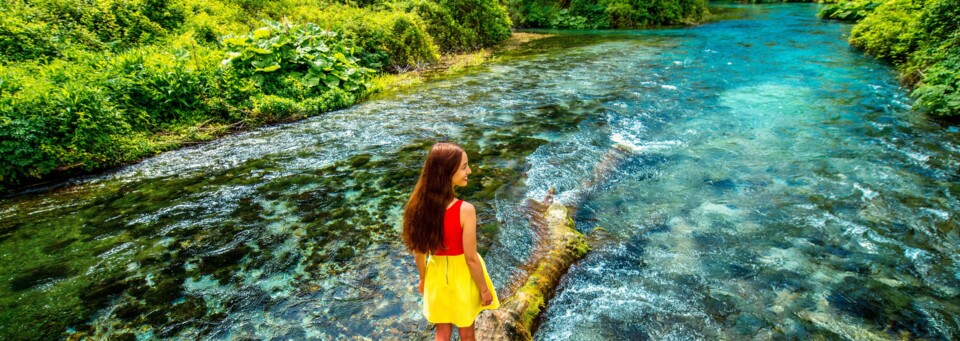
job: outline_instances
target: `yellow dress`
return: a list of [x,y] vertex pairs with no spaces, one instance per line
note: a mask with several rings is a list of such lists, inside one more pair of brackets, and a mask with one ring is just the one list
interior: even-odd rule
[[481,257],[480,262],[484,278],[493,297],[492,304],[482,307],[479,288],[472,278],[464,254],[450,256],[444,256],[432,255],[427,258],[427,268],[424,282],[423,313],[428,321],[435,324],[451,323],[459,327],[467,327],[472,325],[480,312],[487,309],[497,309],[500,305],[497,295],[486,269],[485,263]]

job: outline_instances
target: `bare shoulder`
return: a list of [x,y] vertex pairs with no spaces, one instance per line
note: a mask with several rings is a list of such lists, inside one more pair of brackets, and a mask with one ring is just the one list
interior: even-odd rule
[[467,214],[471,215],[475,215],[476,211],[475,206],[470,203],[466,201],[463,201],[460,208],[461,215]]

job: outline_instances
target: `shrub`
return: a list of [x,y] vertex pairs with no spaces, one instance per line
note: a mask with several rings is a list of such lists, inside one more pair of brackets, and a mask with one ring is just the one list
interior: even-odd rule
[[918,84],[912,94],[924,108],[928,109],[930,113],[940,116],[953,116],[960,115],[960,46],[960,22],[956,19],[960,17],[960,0],[933,0],[927,2],[919,21],[920,39],[920,48],[911,55],[904,72],[908,82],[916,80],[915,75],[920,75]]
[[149,43],[164,36],[184,22],[186,13],[179,3],[160,0],[106,0],[94,1],[72,0],[12,0],[4,4],[2,9],[6,12],[0,28],[0,47],[6,60],[21,61],[44,57],[61,57],[64,50],[76,44],[93,51],[111,50],[117,51],[144,43]]
[[264,20],[269,25],[259,29],[248,35],[224,38],[224,44],[227,49],[227,58],[222,62],[240,75],[254,80],[263,93],[270,95],[284,95],[302,99],[308,96],[321,94],[331,89],[343,89],[349,92],[362,93],[369,87],[369,78],[374,71],[360,66],[351,49],[338,40],[336,32],[326,31],[314,24],[298,25]]
[[453,1],[447,0],[434,1],[428,0],[417,0],[406,3],[406,10],[418,14],[427,24],[427,29],[436,44],[445,52],[460,52],[494,45],[506,39],[511,33],[511,21],[506,9],[496,1],[486,0]]
[[89,66],[82,63],[55,61],[45,65],[29,64],[14,68],[4,68],[0,74],[1,91],[0,96],[0,135],[2,142],[0,146],[0,180],[14,184],[24,177],[37,178],[59,168],[81,168],[89,170],[101,167],[117,156],[118,150],[113,137],[127,132],[131,129],[110,99],[109,95],[101,85],[103,81],[101,75],[89,72]]
[[375,11],[367,9],[335,5],[320,11],[305,12],[298,19],[304,21],[314,22],[325,29],[336,32],[345,42],[359,48],[358,55],[363,65],[370,68],[398,71],[433,63],[439,59],[439,50],[427,30],[426,24],[415,14],[392,10]]
[[817,16],[823,19],[828,19],[848,21],[858,21],[864,18],[878,7],[884,1],[870,0],[854,0],[852,1],[843,1],[827,5],[820,10]]
[[436,2],[427,0],[415,0],[407,3],[406,11],[412,11],[422,18],[427,24],[427,30],[435,43],[441,51],[447,52],[452,51],[457,51],[465,49],[469,46],[477,46],[476,40],[476,33],[468,30],[460,24],[450,11]]
[[577,28],[629,28],[669,24],[689,24],[699,22],[706,13],[706,0],[575,0],[567,1],[545,0],[528,1],[514,0],[509,2],[511,16],[520,27]]
[[[17,14],[0,16],[0,53],[2,60],[19,61],[36,59],[42,57],[55,57],[59,55],[57,46],[52,39],[54,35],[51,31],[51,24],[41,21],[24,20],[22,12]],[[5,12],[9,10],[0,8]]]
[[258,125],[269,122],[273,122],[299,114],[304,112],[298,101],[283,97],[271,95],[265,95],[261,94],[254,97],[252,101],[253,107],[252,111],[248,117],[248,122]]
[[[933,115],[944,116],[960,115],[960,60],[960,24],[957,20],[960,15],[960,0],[929,0],[925,1],[889,0],[879,5],[871,12],[867,12],[863,18],[852,30],[850,42],[870,54],[893,63],[899,70],[902,82],[912,89],[911,94],[920,106]],[[871,1],[840,3],[841,8],[861,6],[866,7]],[[831,12],[826,9],[821,13],[821,17],[837,17],[840,10]],[[857,18],[860,14],[848,14],[852,18]]]
[[476,40],[479,46],[491,46],[504,40],[511,35],[510,25],[512,24],[505,8],[499,4],[498,0],[439,0],[440,7],[445,7],[456,18],[460,18],[459,21],[462,26],[476,34]]
[[[415,12],[408,1],[401,4],[390,0],[282,0],[266,2],[246,0],[174,1],[152,0],[12,0],[0,2],[0,99],[0,186],[10,186],[27,179],[38,179],[52,172],[97,169],[122,164],[199,139],[209,139],[233,127],[259,125],[303,117],[350,106],[373,90],[369,78],[378,70],[402,70],[438,61],[439,51],[432,35],[442,42],[445,51],[460,51],[495,44],[510,35],[510,21],[503,6],[494,0],[440,1],[418,0],[428,21]],[[261,18],[274,18],[263,28]]]
[[[209,110],[203,97],[210,94],[209,83],[213,78],[217,63],[207,58],[207,63],[190,62],[199,56],[193,56],[189,50],[177,48],[167,51],[160,47],[150,46],[128,51],[103,61],[106,73],[113,75],[104,85],[115,97],[114,102],[126,112],[127,120],[138,130],[155,131],[160,125],[181,123],[183,121],[197,121],[193,116]],[[195,48],[194,52],[205,53]]]
[[877,7],[874,12],[856,25],[851,32],[850,43],[865,50],[869,54],[881,59],[887,59],[899,63],[904,62],[909,52],[917,49],[917,37],[921,3],[911,0],[891,0]]

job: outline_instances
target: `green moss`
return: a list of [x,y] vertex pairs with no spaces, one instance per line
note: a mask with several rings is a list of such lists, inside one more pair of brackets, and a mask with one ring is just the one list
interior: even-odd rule
[[207,310],[206,304],[204,300],[196,297],[188,296],[183,301],[172,306],[169,313],[171,318],[176,321],[187,321],[191,319],[204,316]]
[[516,304],[504,309],[518,308],[519,323],[529,335],[535,330],[538,316],[545,307],[549,297],[553,294],[560,279],[572,263],[586,255],[589,250],[585,237],[573,228],[573,222],[568,213],[567,209],[560,204],[554,203],[543,214],[550,215],[558,214],[557,210],[562,211],[565,220],[558,222],[549,222],[547,228],[550,236],[543,238],[543,242],[554,243],[540,246],[541,249],[548,250],[546,254],[538,256],[538,263],[522,286],[511,299],[516,300]]
[[20,291],[28,289],[42,283],[61,278],[67,277],[70,273],[70,269],[66,266],[62,264],[52,264],[34,268],[27,270],[13,278],[10,283],[11,288],[15,291]]
[[145,292],[144,297],[147,303],[151,305],[160,306],[171,304],[176,299],[181,296],[182,292],[180,284],[181,280],[177,278],[159,278],[154,286]]
[[525,290],[524,294],[527,301],[527,308],[521,312],[521,324],[530,328],[533,324],[534,320],[538,317],[544,305],[544,295],[536,290],[533,289],[529,290]]
[[129,321],[134,319],[138,316],[145,312],[143,305],[133,302],[129,302],[120,305],[113,309],[113,315],[120,319]]
[[578,238],[574,238],[567,244],[567,248],[570,253],[573,257],[578,259],[584,257],[591,249],[586,239],[581,236]]
[[361,167],[368,163],[371,159],[373,157],[369,154],[360,154],[355,156],[350,159],[349,163],[352,167],[357,168]]

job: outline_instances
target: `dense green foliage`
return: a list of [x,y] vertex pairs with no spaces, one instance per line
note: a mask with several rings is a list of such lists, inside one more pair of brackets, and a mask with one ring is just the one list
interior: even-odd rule
[[628,28],[658,25],[687,24],[700,21],[707,12],[705,0],[542,0],[525,1],[520,0],[505,0],[511,10],[510,15],[517,27],[568,28],[581,29]]
[[918,25],[922,8],[922,3],[918,3],[913,0],[892,0],[884,3],[879,6],[869,15],[864,18],[851,32],[850,42],[876,57],[882,59],[890,60],[898,64],[906,62],[908,55],[917,49],[918,37]]
[[[375,90],[369,81],[377,72],[402,70],[437,62],[440,51],[467,50],[494,45],[511,34],[506,9],[495,0],[449,1],[376,1],[285,0],[265,2],[242,0],[189,1],[129,0],[14,0],[0,3],[0,99],[0,189],[58,174],[70,174],[116,166],[199,140],[208,140],[234,129],[296,119],[348,106]],[[446,34],[445,28],[456,28],[457,35]]]
[[4,13],[0,18],[0,48],[4,60],[21,61],[44,57],[55,58],[64,56],[69,50],[78,49],[97,51],[110,50],[115,51],[145,43],[150,43],[168,34],[170,30],[181,25],[185,18],[185,8],[177,4],[161,0],[138,0],[126,1],[112,0],[90,1],[62,0],[12,0],[1,3],[0,8]]
[[898,69],[904,84],[912,88],[912,96],[916,98],[921,108],[936,116],[960,116],[960,27],[960,0],[886,0],[879,4],[868,1],[838,3],[837,10],[830,9],[829,13],[821,13],[821,17],[845,19],[840,15],[849,10],[851,19],[862,17],[851,32],[850,42],[873,56],[892,62]]
[[819,18],[828,19],[850,21],[858,21],[864,18],[883,2],[878,0],[856,0],[852,1],[844,1],[830,4],[822,8],[818,14]]
[[762,4],[785,3],[811,3],[809,2],[818,3],[832,3],[836,0],[740,0],[739,2],[745,3],[758,4]]
[[321,95],[329,91],[341,89],[351,92],[361,91],[369,88],[366,75],[372,71],[358,65],[358,59],[352,57],[352,51],[338,40],[336,32],[324,31],[312,23],[301,26],[267,21],[268,26],[259,29],[248,35],[224,38],[224,44],[228,51],[227,58],[224,63],[230,66],[240,77],[252,79],[258,88],[266,94],[299,99]]
[[418,14],[429,23],[428,30],[444,51],[449,52],[470,50],[485,46],[489,46],[505,39],[510,36],[511,32],[510,28],[511,22],[506,8],[495,2],[480,0],[439,0],[435,1],[415,0],[407,3],[407,10]]
[[214,0],[200,2],[184,0],[9,0],[0,4],[0,119],[0,190],[54,175],[69,175],[120,165],[186,144],[214,138],[235,129],[296,119],[348,106],[376,90],[370,82],[377,72],[407,70],[438,62],[440,53],[468,51],[497,44],[510,36],[512,27],[587,28],[619,28],[696,22],[706,14],[706,0],[397,0],[280,0],[276,1]]

